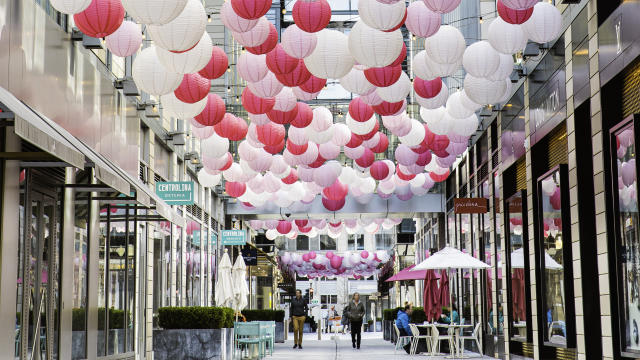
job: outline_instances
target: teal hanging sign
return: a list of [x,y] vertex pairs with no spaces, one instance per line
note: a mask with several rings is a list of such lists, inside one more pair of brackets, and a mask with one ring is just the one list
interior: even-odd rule
[[246,245],[246,235],[245,231],[241,230],[221,230],[221,236],[222,246]]
[[157,195],[168,204],[173,205],[190,205],[194,204],[194,192],[195,186],[193,181],[186,181],[184,182],[156,182],[155,186]]

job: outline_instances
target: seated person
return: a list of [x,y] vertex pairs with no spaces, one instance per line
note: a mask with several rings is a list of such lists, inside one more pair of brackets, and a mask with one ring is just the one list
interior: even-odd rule
[[410,329],[409,322],[410,316],[412,312],[410,305],[406,304],[403,310],[399,310],[397,314],[397,318],[395,323],[400,332],[400,336],[412,336],[411,327]]
[[452,305],[452,310],[450,316],[445,316],[447,315],[442,314],[440,319],[439,320],[440,323],[449,324],[460,324],[460,320],[456,305]]

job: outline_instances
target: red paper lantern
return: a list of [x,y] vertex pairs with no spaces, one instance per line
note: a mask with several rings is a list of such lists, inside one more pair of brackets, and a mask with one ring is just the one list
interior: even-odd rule
[[409,181],[415,178],[416,174],[404,174],[400,169],[398,165],[396,168],[396,174],[398,177],[399,178],[406,181]]
[[505,6],[502,0],[497,0],[497,8],[498,14],[504,21],[508,23],[517,25],[522,24],[528,20],[532,15],[534,10],[534,6],[529,8],[520,10],[513,9]]
[[350,141],[344,146],[351,148],[355,148],[359,146],[363,143],[363,139],[361,138],[357,135],[353,133],[352,132],[351,137]]
[[287,234],[292,230],[292,226],[291,222],[284,220],[279,220],[276,228],[279,233],[282,234]]
[[115,32],[120,26],[124,20],[125,10],[120,0],[92,0],[91,4],[83,11],[74,15],[74,20],[75,24],[85,35],[96,38],[103,38]]
[[432,98],[439,94],[442,88],[442,81],[440,77],[438,77],[432,80],[426,80],[416,77],[413,82],[413,87],[416,93],[420,96],[424,98]]
[[551,197],[550,196],[549,201],[551,205],[554,210],[560,210],[561,208],[561,192],[559,187],[557,187],[555,191]]
[[374,179],[379,181],[385,179],[389,174],[390,169],[389,168],[387,164],[383,161],[378,160],[380,161],[375,161],[371,166],[369,170],[370,174]]
[[259,55],[266,54],[275,48],[278,43],[278,35],[277,31],[275,27],[272,23],[269,23],[270,29],[269,34],[267,40],[260,45],[253,47],[246,47],[245,49],[249,52],[255,55]]
[[423,142],[419,144],[420,145],[414,147],[410,147],[410,149],[414,152],[418,154],[422,154],[430,149],[428,145],[423,141]]
[[290,185],[294,183],[298,180],[297,170],[293,168],[292,168],[288,176],[280,180],[284,183]]
[[325,0],[307,1],[304,0],[295,2],[292,12],[293,19],[297,26],[302,30],[306,32],[313,33],[320,31],[328,25],[331,19],[331,8],[329,3]]
[[200,114],[195,117],[195,120],[199,123],[205,126],[213,126],[218,123],[222,120],[226,112],[226,107],[223,99],[216,94],[210,93],[207,96],[207,103],[204,109]]
[[386,134],[379,132],[379,141],[377,145],[371,148],[371,150],[375,153],[381,153],[385,152],[388,148],[389,144],[389,140]]
[[275,98],[262,98],[252,93],[248,87],[245,87],[242,93],[241,100],[242,105],[249,113],[254,114],[264,114],[271,110],[275,104]]
[[372,165],[375,159],[375,156],[373,152],[369,149],[365,148],[363,155],[360,158],[356,159],[356,163],[361,167],[363,168],[367,168]]
[[306,143],[302,145],[299,145],[294,143],[288,139],[286,141],[287,148],[290,153],[294,155],[301,155],[307,151],[309,143]]
[[315,161],[308,165],[308,167],[316,169],[323,165],[326,161],[319,153]]
[[297,115],[298,107],[296,106],[291,110],[286,112],[272,109],[267,114],[268,118],[272,121],[278,124],[290,124],[294,120]]
[[280,153],[284,148],[285,143],[284,140],[279,143],[280,144],[274,145],[265,145],[263,148],[264,150],[270,154],[274,155]]
[[294,87],[299,86],[305,83],[311,77],[311,73],[308,70],[303,60],[299,60],[297,67],[292,71],[288,73],[284,74],[275,74],[276,78],[284,85],[288,87]]
[[374,115],[374,111],[372,107],[364,102],[361,97],[356,97],[350,101],[348,110],[351,117],[355,120],[359,122],[364,122],[370,120],[373,115]]
[[416,165],[423,166],[425,166],[431,162],[432,158],[432,154],[430,151],[426,151],[420,154],[419,154],[418,158],[416,161]]
[[283,141],[285,137],[285,129],[283,125],[272,123],[271,122],[264,125],[258,125],[256,131],[257,129],[258,140],[266,145],[276,145]]
[[228,67],[228,59],[226,54],[223,49],[216,46],[214,46],[212,50],[212,55],[210,60],[206,66],[198,72],[201,76],[210,80],[219,78],[224,74]]
[[344,207],[346,198],[344,198],[337,200],[333,200],[323,197],[322,198],[322,203],[325,208],[326,209],[330,211],[338,211]]
[[391,29],[387,30],[383,30],[383,32],[392,32],[401,28],[404,24],[407,18],[408,14],[407,10],[405,8],[405,13],[403,18],[396,26]]
[[304,128],[311,124],[313,117],[313,111],[309,105],[305,103],[301,102],[297,102],[296,106],[298,110],[295,118],[291,121],[291,125],[298,128]]
[[402,49],[397,59],[392,63],[388,66],[397,66],[402,65],[402,64],[406,58],[407,50],[406,45],[403,41],[402,45]]
[[[337,178],[332,185],[323,189],[323,196],[331,200],[339,200],[345,198],[347,194],[349,189],[348,185],[341,183]],[[341,222],[336,225],[341,225]]]
[[239,197],[243,195],[246,191],[246,185],[245,183],[237,182],[229,182],[229,181],[225,183],[225,190],[229,196],[234,197]]
[[[435,135],[433,141],[431,145],[431,149],[435,152],[438,152],[443,151],[448,147],[449,143],[449,138],[445,135]],[[443,156],[437,155],[440,157],[445,157],[447,156]]]
[[257,19],[263,16],[267,13],[270,8],[272,3],[271,0],[231,0],[231,4],[234,11],[237,15],[245,19]]
[[426,146],[430,148],[434,141],[436,136],[436,134],[431,131],[428,127],[427,124],[424,124],[425,132],[425,139],[424,137],[423,143],[427,145]]
[[402,71],[401,65],[393,66],[389,66],[373,68],[369,68],[364,71],[365,76],[368,81],[375,86],[380,87],[387,87],[395,83],[400,78]]
[[205,98],[209,93],[211,85],[210,80],[196,73],[185,74],[181,83],[174,92],[176,98],[183,102],[193,104]]
[[230,113],[226,113],[223,118],[224,119],[214,126],[214,129],[219,136],[226,138],[232,141],[239,141],[245,138],[248,131],[248,126],[246,122],[242,119]]
[[449,155],[449,153],[447,151],[443,150],[432,150],[433,155],[437,156],[437,157],[442,159],[448,157]]
[[448,177],[450,172],[448,171],[444,174],[437,174],[433,172],[430,172],[429,174],[432,180],[436,182],[440,182],[445,181]]
[[284,50],[281,44],[278,43],[273,50],[266,54],[266,64],[270,71],[277,75],[280,74],[286,74],[291,72],[299,65],[299,60],[287,54]]
[[307,227],[309,222],[307,219],[299,219],[295,220],[296,225],[300,228],[301,227]]
[[302,90],[308,93],[315,93],[321,91],[324,87],[326,85],[327,79],[323,79],[316,77],[312,74],[309,79],[306,82],[299,86],[301,90]]

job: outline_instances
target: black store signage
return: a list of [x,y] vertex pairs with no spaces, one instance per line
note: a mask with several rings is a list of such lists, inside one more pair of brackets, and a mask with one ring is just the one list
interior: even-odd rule
[[565,69],[561,68],[548,80],[546,84],[535,93],[530,99],[530,118],[529,120],[532,145],[536,143],[566,118],[566,87],[565,82],[566,76]]
[[599,56],[599,66],[601,85],[604,85],[619,73],[640,55],[640,16],[640,2],[636,1],[624,1],[609,17],[600,27],[598,36]]

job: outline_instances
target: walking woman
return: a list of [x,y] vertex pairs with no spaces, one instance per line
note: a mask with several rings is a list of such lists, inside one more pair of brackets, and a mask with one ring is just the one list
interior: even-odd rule
[[348,306],[348,310],[347,311],[350,323],[352,343],[353,348],[360,349],[361,339],[361,331],[363,320],[365,313],[365,309],[364,305],[360,300],[360,295],[356,292],[353,296]]

